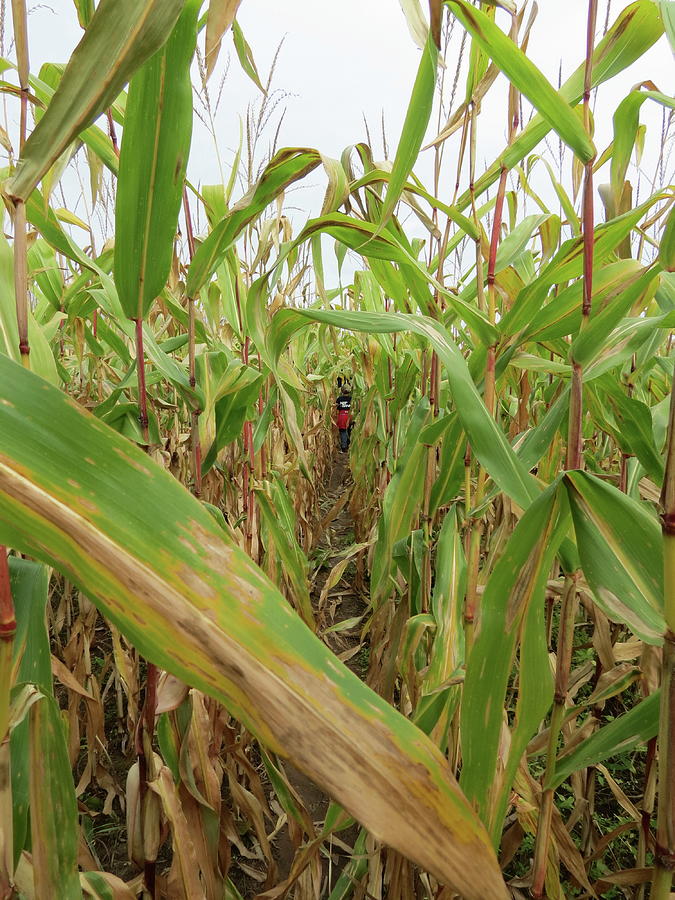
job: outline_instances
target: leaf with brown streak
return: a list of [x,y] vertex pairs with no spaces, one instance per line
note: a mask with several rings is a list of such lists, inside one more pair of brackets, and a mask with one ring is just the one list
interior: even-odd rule
[[[220,701],[273,751],[286,756],[364,824],[376,838],[405,854],[469,900],[508,897],[488,835],[457,785],[442,754],[423,733],[362,683],[311,633],[249,557],[228,542],[210,514],[172,476],[61,393],[5,357],[0,357],[0,540],[46,561],[67,575],[136,646],[142,655]],[[71,477],[81,486],[76,496],[67,484]],[[12,406],[1,402],[11,388]]]

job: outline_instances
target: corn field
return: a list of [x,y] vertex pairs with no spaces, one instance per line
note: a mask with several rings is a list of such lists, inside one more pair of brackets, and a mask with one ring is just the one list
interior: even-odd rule
[[[578,45],[563,48],[570,77],[551,84],[529,56],[537,25],[537,4],[510,0],[401,0],[420,60],[398,144],[378,162],[370,134],[333,159],[313,147],[279,145],[273,81],[255,63],[255,32],[243,34],[236,0],[73,0],[82,32],[69,62],[31,71],[27,0],[1,4],[13,42],[0,76],[5,118],[0,292],[0,899],[201,900],[499,900],[503,898],[670,898],[675,887],[675,415],[674,402],[675,251],[674,102],[643,64],[639,82],[608,112],[604,89],[656,45],[675,51],[675,2],[586,3]],[[186,177],[196,115],[213,124],[219,54],[229,47],[260,98],[244,115],[237,151],[220,184],[206,185]],[[334,411],[339,382],[351,386],[353,425],[348,453],[339,454]],[[310,178],[324,185],[323,202],[300,223],[291,197]],[[486,96],[502,89],[501,122],[481,114]],[[74,170],[79,177],[87,215],[70,198]],[[483,148],[497,133],[504,147],[492,162]],[[643,123],[657,109],[660,129]]]

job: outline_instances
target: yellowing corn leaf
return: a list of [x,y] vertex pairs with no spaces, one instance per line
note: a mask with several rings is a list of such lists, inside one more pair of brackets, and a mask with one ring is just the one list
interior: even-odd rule
[[374,836],[408,856],[470,900],[508,897],[486,832],[457,785],[441,752],[409,721],[402,717],[343,666],[300,620],[248,556],[225,540],[215,520],[171,475],[47,383],[5,358],[0,356],[0,541],[51,563],[82,588],[117,627],[123,629],[143,655],[219,700],[273,751],[289,757],[367,826]]

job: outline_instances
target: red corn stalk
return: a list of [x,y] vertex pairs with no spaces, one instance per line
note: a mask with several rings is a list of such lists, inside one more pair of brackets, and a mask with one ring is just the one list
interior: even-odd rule
[[[583,208],[583,290],[581,331],[587,326],[591,311],[593,279],[594,220],[593,197],[593,158],[586,163],[584,173]],[[566,465],[567,469],[578,469],[582,467],[583,455],[583,402],[582,367],[572,359],[572,380],[570,401],[567,456]],[[597,0],[589,0],[583,101],[584,122],[586,130],[590,135],[590,98],[592,82],[592,60],[597,10]]]
[[143,436],[143,440],[146,450],[149,444],[149,434],[148,429],[149,421],[147,409],[147,398],[143,338],[143,318],[138,318],[135,320],[136,332],[137,368],[138,384],[139,418]]
[[652,900],[666,900],[670,895],[673,873],[675,866],[675,372],[671,394],[666,463],[666,468],[661,496],[662,528],[664,547],[664,616],[666,624],[664,639],[661,679],[661,704],[658,743],[658,816],[654,874],[651,896]]
[[13,646],[16,629],[16,622],[11,590],[6,547],[0,545],[0,797],[3,801],[0,805],[0,900],[14,896],[13,883],[13,839],[11,789],[9,749],[9,736],[8,732]]

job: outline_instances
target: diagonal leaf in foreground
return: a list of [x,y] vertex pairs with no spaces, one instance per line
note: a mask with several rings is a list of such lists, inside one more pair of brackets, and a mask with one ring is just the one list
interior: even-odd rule
[[238,547],[228,544],[206,509],[148,457],[41,379],[0,356],[0,540],[47,561],[76,583],[149,659],[218,699],[273,751],[288,756],[360,820],[379,839],[406,854],[470,900],[508,897],[488,836],[453,779],[444,757],[413,724],[401,716],[342,665],[299,619],[259,569]]

